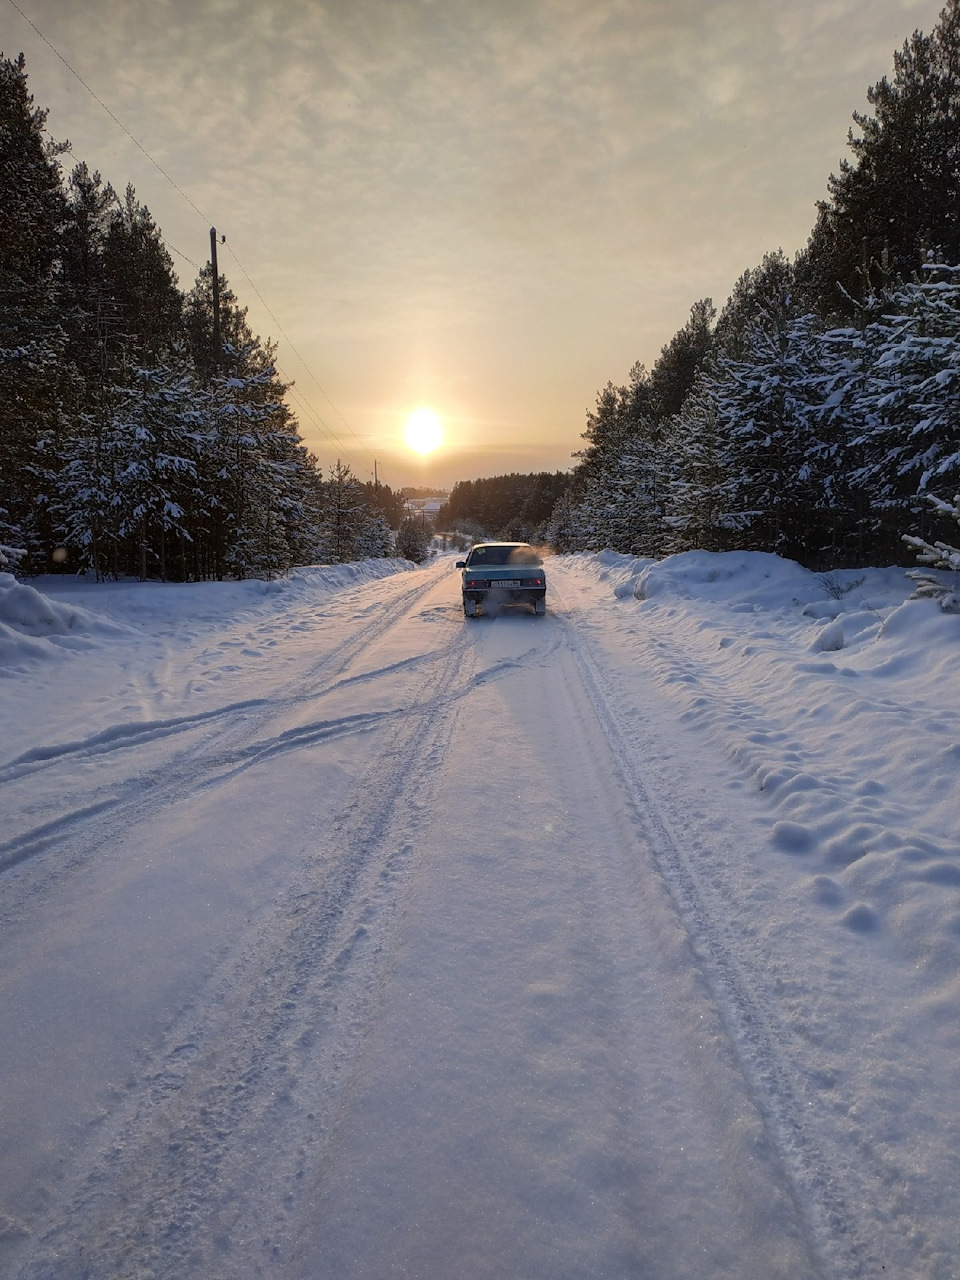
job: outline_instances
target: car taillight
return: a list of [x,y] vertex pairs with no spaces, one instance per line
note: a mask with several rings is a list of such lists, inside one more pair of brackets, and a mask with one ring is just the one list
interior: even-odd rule
[[476,579],[471,579],[467,578],[465,585],[469,588],[473,588],[478,587],[482,584],[482,580]]

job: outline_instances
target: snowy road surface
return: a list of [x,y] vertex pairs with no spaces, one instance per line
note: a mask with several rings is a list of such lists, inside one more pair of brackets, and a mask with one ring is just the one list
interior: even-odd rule
[[766,556],[691,556],[656,566],[615,556],[552,559],[547,618],[521,612],[464,622],[450,557],[413,572],[308,570],[281,584],[93,588],[47,581],[52,622],[27,588],[12,587],[3,627],[0,891],[0,1274],[26,1280],[449,1277],[947,1277],[960,1275],[960,1087],[957,1026],[960,879],[955,778],[960,742],[954,675],[958,624],[887,575],[832,583]]

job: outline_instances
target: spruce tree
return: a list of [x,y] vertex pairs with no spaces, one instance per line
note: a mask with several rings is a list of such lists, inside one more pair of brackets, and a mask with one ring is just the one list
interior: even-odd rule
[[125,339],[138,354],[138,361],[147,364],[155,361],[181,338],[183,319],[183,299],[178,287],[172,259],[146,206],[139,203],[134,188],[128,184],[123,200],[115,199],[106,229],[103,247],[104,267]]
[[86,393],[78,409],[83,412],[109,399],[108,388],[122,377],[125,356],[120,315],[105,268],[104,248],[111,211],[116,202],[116,195],[109,183],[104,183],[99,172],[90,170],[84,161],[74,165],[66,186],[67,217],[62,238],[59,289],[65,324],[69,338],[68,358],[76,368]]
[[412,516],[403,519],[397,534],[396,541],[396,554],[400,557],[411,561],[416,564],[420,564],[427,558],[430,540],[430,535],[421,518]]
[[790,296],[768,300],[745,330],[744,353],[740,359],[720,357],[714,387],[718,425],[727,442],[730,508],[724,514],[725,526],[737,529],[739,546],[770,551],[811,564],[818,563],[832,537],[830,533],[829,494],[825,494],[818,464],[822,451],[817,422],[812,408],[816,401],[816,322],[813,316],[793,314]]
[[857,427],[850,444],[861,456],[853,479],[872,494],[870,535],[875,552],[894,556],[903,530],[914,528],[924,537],[930,512],[924,494],[960,480],[960,268],[929,262],[924,280],[894,289],[881,302],[881,314],[867,326],[864,336],[870,362],[859,399]]
[[389,529],[381,513],[372,508],[365,499],[363,488],[347,464],[338,459],[324,484],[324,502],[322,528],[328,559],[333,563],[346,562],[375,555],[387,555],[392,544]]
[[676,552],[698,549],[713,551],[729,550],[738,545],[739,524],[735,515],[735,476],[728,421],[722,431],[718,409],[721,387],[710,364],[701,369],[679,413],[670,421],[665,451],[671,463],[665,518],[667,551]]
[[693,305],[687,322],[663,349],[649,376],[648,389],[651,410],[657,421],[664,421],[679,411],[694,382],[697,372],[711,353],[714,345],[713,329],[716,313],[712,300],[706,297]]
[[[903,541],[914,550],[917,560],[927,569],[913,570],[907,574],[917,583],[915,593],[918,597],[936,599],[944,610],[950,612],[960,611],[960,548],[944,539],[949,535],[945,533],[943,539],[937,539],[932,542],[914,535],[905,535]],[[927,501],[942,525],[951,521],[960,526],[960,494],[955,495],[952,502],[946,502],[934,495],[928,494]],[[931,572],[932,569],[951,572],[953,578],[947,580]],[[953,539],[957,541],[957,530],[953,529]]]

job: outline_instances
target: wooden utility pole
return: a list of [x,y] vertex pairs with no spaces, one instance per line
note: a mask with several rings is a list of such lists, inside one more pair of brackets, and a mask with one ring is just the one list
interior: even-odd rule
[[219,368],[221,360],[222,349],[220,315],[220,303],[219,280],[217,253],[217,235],[215,227],[210,227],[210,234],[213,297],[213,330],[214,362],[215,368]]

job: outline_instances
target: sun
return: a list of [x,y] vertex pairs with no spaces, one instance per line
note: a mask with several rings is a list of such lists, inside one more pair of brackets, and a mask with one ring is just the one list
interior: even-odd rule
[[407,417],[404,432],[404,439],[409,448],[422,456],[430,454],[440,446],[443,440],[443,425],[439,415],[429,408],[421,406],[411,412]]

